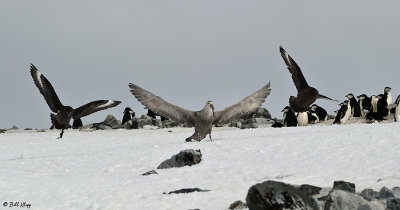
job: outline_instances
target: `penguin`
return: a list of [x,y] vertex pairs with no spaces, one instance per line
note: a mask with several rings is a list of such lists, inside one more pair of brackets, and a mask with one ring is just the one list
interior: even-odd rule
[[384,92],[384,98],[386,99],[387,103],[387,104],[391,104],[392,102],[392,97],[390,92],[391,88],[389,87],[385,87]]
[[364,118],[365,116],[368,112],[370,112],[372,104],[371,105],[371,100],[366,94],[362,94],[356,97],[360,100],[358,100],[358,103],[360,107],[361,114]]
[[372,95],[370,99],[372,107],[371,105],[371,112],[377,112],[377,104],[378,100],[377,96],[373,95]]
[[400,95],[399,95],[396,100],[395,103],[396,104],[395,111],[395,122],[400,122]]
[[309,111],[307,111],[308,119],[308,123],[311,124],[315,124],[319,122],[319,119],[317,115],[315,114],[317,113],[313,113]]
[[384,117],[388,116],[389,112],[389,110],[387,108],[388,105],[387,100],[384,95],[385,94],[379,94],[377,98],[378,98],[377,105],[377,112],[380,116]]
[[274,123],[270,126],[274,128],[279,128],[284,127],[284,124],[283,124],[279,122],[275,119],[274,118]]
[[346,97],[348,98],[351,109],[352,116],[355,117],[361,117],[361,113],[359,103],[358,105],[357,101],[352,93],[350,93],[345,96]]
[[77,119],[76,118],[73,122],[72,128],[74,129],[78,129],[84,126],[83,125],[83,124],[80,118]]
[[129,107],[126,107],[124,111],[123,110],[124,115],[123,116],[122,123],[123,125],[130,120],[135,116],[135,112]]
[[343,102],[343,106],[341,107],[344,107],[342,114],[340,118],[340,124],[346,124],[348,121],[351,115],[351,106],[348,100],[347,100]]
[[287,106],[280,112],[283,112],[283,124],[287,127],[296,127],[298,123],[296,115],[293,111],[289,106]]
[[297,116],[298,126],[307,126],[309,122],[308,112],[307,111],[305,112],[301,112],[297,113]]
[[315,113],[317,115],[319,123],[321,121],[326,121],[328,116],[327,111],[323,108],[317,105],[318,104],[313,104],[311,107],[311,113]]
[[344,104],[343,102],[339,104],[340,108],[339,110],[335,111],[336,112],[336,116],[334,121],[333,124],[340,124],[340,120],[341,116],[346,110],[344,110],[348,107],[347,106],[343,106]]

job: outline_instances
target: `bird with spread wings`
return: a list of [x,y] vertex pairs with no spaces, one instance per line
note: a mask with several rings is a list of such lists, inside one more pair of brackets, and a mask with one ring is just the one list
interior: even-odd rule
[[131,93],[135,96],[137,100],[143,104],[147,108],[160,115],[179,123],[183,123],[187,122],[195,126],[195,130],[194,134],[186,139],[186,141],[196,140],[197,141],[202,141],[208,134],[211,140],[211,135],[212,125],[218,124],[219,125],[223,125],[228,123],[254,111],[265,102],[265,100],[270,93],[270,82],[256,92],[233,105],[219,111],[214,111],[214,105],[212,101],[207,101],[203,109],[199,111],[191,111],[170,103],[148,91],[134,84],[130,83],[129,85]]

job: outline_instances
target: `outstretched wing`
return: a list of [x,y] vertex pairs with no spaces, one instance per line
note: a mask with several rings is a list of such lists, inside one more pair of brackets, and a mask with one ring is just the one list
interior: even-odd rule
[[337,102],[340,102],[337,100],[335,100],[323,95],[319,94],[318,97],[318,99],[322,99],[329,100]]
[[170,103],[148,91],[134,84],[130,83],[129,86],[131,88],[131,92],[135,97],[140,102],[148,109],[162,116],[177,122],[183,123],[184,122],[188,122],[194,125],[195,119],[194,112],[180,107]]
[[270,93],[271,89],[270,88],[270,83],[269,83],[251,95],[245,98],[239,102],[235,104],[220,111],[215,112],[214,115],[214,124],[218,124],[222,125],[230,122],[231,121],[239,118],[254,111],[255,110],[265,102],[265,100]]
[[55,92],[55,91],[51,84],[39,70],[32,64],[31,63],[30,69],[31,75],[33,79],[35,84],[38,88],[40,92],[44,97],[51,110],[56,113],[60,110],[63,106]]
[[108,100],[97,100],[84,105],[76,109],[74,109],[73,115],[73,119],[78,119],[91,114],[95,112],[103,110],[109,108],[114,107],[120,104],[121,103],[120,101]]
[[280,45],[280,52],[283,59],[286,64],[288,69],[292,76],[292,79],[298,91],[299,92],[304,89],[308,87],[310,87],[309,86],[306,81],[300,68],[296,63]]

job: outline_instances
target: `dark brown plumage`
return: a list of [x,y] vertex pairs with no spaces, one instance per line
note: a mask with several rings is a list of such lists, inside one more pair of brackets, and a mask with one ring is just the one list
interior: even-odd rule
[[297,89],[298,93],[296,97],[290,95],[289,102],[290,106],[294,112],[304,112],[308,110],[310,105],[314,103],[316,99],[320,98],[321,99],[334,100],[328,97],[319,94],[318,90],[313,87],[309,86],[300,68],[297,64],[285,50],[280,46],[280,52],[283,59],[288,69],[292,76],[292,79]]
[[[70,123],[71,117],[75,120],[80,120],[80,118],[84,117],[98,111],[106,109],[112,107],[114,107],[121,103],[120,101],[106,100],[100,100],[94,101],[79,107],[75,109],[69,106],[64,106],[59,99],[54,89],[51,84],[41,72],[31,63],[30,70],[31,74],[34,82],[50,108],[54,113],[51,113],[51,119],[53,126],[57,129],[67,129],[71,127]],[[62,135],[59,136],[62,137]]]

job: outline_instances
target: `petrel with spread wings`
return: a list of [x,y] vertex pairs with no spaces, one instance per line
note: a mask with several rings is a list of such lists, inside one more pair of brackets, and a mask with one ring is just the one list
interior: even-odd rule
[[75,109],[69,106],[64,106],[60,101],[54,89],[51,84],[39,70],[31,63],[30,70],[31,74],[35,84],[46,101],[51,110],[55,113],[50,114],[51,119],[53,126],[57,129],[62,129],[62,132],[59,134],[61,139],[63,134],[64,129],[71,128],[70,121],[72,117],[76,121],[80,121],[80,118],[84,117],[98,111],[106,109],[112,107],[114,107],[121,103],[120,101],[108,100],[101,100],[93,101],[89,103],[79,107]]
[[289,101],[290,106],[294,112],[304,112],[308,110],[310,105],[314,103],[316,99],[324,99],[336,101],[326,96],[319,94],[318,90],[313,87],[310,87],[305,79],[302,72],[300,68],[287,52],[280,46],[280,52],[283,59],[287,66],[287,68],[292,76],[292,78],[298,92],[297,97],[290,96]]
[[186,139],[186,141],[196,140],[197,141],[202,141],[208,134],[211,140],[211,132],[213,124],[223,125],[252,112],[262,105],[267,97],[270,93],[270,83],[269,83],[251,95],[231,106],[219,111],[214,111],[214,106],[212,101],[207,101],[203,109],[199,111],[191,111],[180,107],[170,103],[148,91],[134,84],[130,83],[129,86],[133,95],[147,108],[160,115],[177,122],[182,123],[186,122],[194,125],[195,129],[194,134]]

